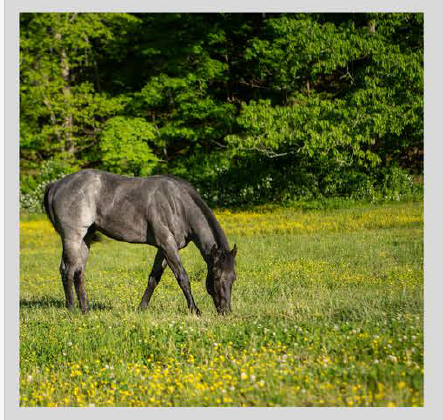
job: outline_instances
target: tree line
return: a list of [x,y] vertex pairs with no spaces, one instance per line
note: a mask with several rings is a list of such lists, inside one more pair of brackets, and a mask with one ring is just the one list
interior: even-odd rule
[[212,205],[231,205],[335,196],[363,198],[408,192],[413,185],[411,175],[423,174],[423,14],[419,13],[210,13],[21,13],[20,18],[20,161],[22,194],[32,193],[40,182],[83,168],[92,167],[128,175],[145,176],[156,173],[171,173],[191,181]]

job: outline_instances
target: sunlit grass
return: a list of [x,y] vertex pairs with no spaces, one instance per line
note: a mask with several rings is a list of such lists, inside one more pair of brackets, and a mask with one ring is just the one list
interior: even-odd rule
[[233,315],[218,317],[205,288],[205,265],[194,245],[182,251],[183,263],[191,279],[194,297],[204,316],[199,318],[189,314],[184,297],[168,268],[145,313],[135,311],[143,293],[155,253],[152,247],[121,243],[106,239],[93,245],[86,270],[87,290],[92,308],[85,317],[78,310],[70,314],[64,307],[64,295],[58,271],[61,253],[60,240],[45,218],[21,222],[20,297],[20,402],[22,406],[417,406],[423,405],[423,203],[404,203],[336,210],[300,212],[289,208],[257,209],[245,212],[219,211],[217,215],[228,236],[230,244],[238,245],[237,278],[233,292]]

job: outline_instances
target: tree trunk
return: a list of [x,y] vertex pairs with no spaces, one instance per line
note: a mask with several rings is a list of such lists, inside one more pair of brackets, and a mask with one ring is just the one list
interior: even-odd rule
[[[62,128],[65,138],[63,147],[63,151],[67,152],[73,156],[75,152],[75,145],[74,141],[72,137],[73,125],[73,118],[72,114],[70,110],[70,104],[71,90],[69,82],[69,78],[70,72],[69,63],[65,49],[62,45],[60,52],[61,75],[64,81],[64,85],[62,89],[63,95],[65,100],[66,110],[66,114],[63,119]],[[55,36],[58,41],[60,41],[62,37],[60,33],[57,33]]]

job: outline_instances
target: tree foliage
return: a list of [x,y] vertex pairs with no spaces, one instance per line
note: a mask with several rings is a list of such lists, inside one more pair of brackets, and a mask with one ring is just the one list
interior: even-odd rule
[[73,170],[85,167],[97,167],[124,174],[141,175],[163,172],[175,173],[195,183],[206,197],[217,204],[289,199],[298,196],[354,195],[369,189],[381,191],[389,184],[423,172],[423,15],[418,13],[298,14],[169,14],[23,13],[20,19],[20,145],[22,181],[37,177],[44,161],[62,162]]
[[110,119],[104,124],[104,128],[100,137],[100,146],[102,165],[103,169],[116,173],[128,173],[132,175],[141,176],[149,174],[155,166],[157,160],[146,141],[155,139],[155,129],[151,124],[140,118],[136,118],[130,119],[118,116]]

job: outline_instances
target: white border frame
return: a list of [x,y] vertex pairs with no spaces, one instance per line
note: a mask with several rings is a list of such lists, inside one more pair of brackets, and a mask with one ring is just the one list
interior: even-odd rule
[[[341,418],[352,418],[357,414],[360,418],[385,417],[417,418],[434,417],[439,411],[439,394],[442,369],[441,361],[443,353],[440,326],[442,315],[438,299],[441,295],[443,279],[438,277],[438,264],[443,255],[439,244],[442,231],[439,220],[443,213],[439,181],[442,154],[440,145],[443,139],[438,137],[442,110],[442,46],[443,8],[437,3],[429,0],[415,1],[386,1],[374,0],[367,6],[348,0],[331,3],[326,0],[312,0],[302,5],[282,0],[267,1],[263,0],[224,1],[223,3],[206,0],[193,0],[185,3],[179,0],[165,0],[155,3],[130,0],[121,1],[111,0],[101,3],[82,0],[71,2],[64,0],[5,0],[4,14],[5,32],[5,131],[4,144],[5,216],[4,337],[4,368],[5,376],[4,385],[5,417],[9,419],[31,418],[73,418],[79,415],[89,418],[104,415],[114,418],[126,415],[137,418],[189,416],[195,418],[235,416],[264,416],[271,415],[289,419],[296,415]],[[19,109],[19,71],[18,58],[19,36],[19,12],[63,12],[68,11],[97,12],[320,12],[423,12],[425,16],[425,408],[246,408],[247,413],[238,408],[20,408],[18,396],[19,377],[18,366],[19,250],[19,149],[18,145]]]

